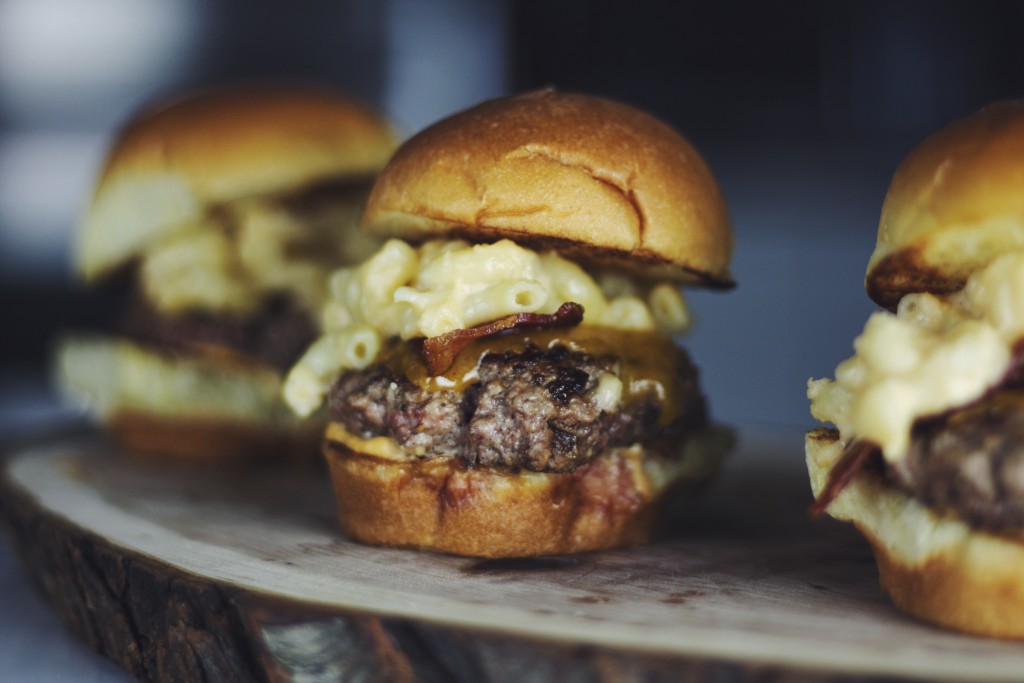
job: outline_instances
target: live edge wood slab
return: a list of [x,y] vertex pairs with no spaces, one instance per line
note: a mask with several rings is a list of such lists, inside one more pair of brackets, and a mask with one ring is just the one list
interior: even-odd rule
[[894,611],[880,593],[870,551],[853,531],[827,520],[810,521],[804,512],[810,500],[798,432],[751,428],[741,431],[740,447],[718,481],[696,502],[675,509],[664,540],[644,547],[590,555],[510,561],[482,561],[404,550],[365,547],[347,541],[334,528],[332,498],[323,469],[315,464],[295,467],[263,465],[243,469],[189,468],[126,457],[92,434],[54,436],[12,448],[0,462],[0,519],[30,576],[69,628],[88,644],[142,681],[304,681],[544,682],[697,681],[1013,680],[1024,676],[1024,645],[967,637],[930,628]]

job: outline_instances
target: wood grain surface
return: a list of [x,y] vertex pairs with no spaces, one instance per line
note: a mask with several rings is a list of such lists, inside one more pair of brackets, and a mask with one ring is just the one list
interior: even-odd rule
[[185,467],[124,457],[95,435],[54,436],[15,448],[4,458],[0,489],[0,518],[33,581],[76,635],[142,681],[606,681],[1019,680],[1024,673],[1024,645],[964,636],[928,627],[894,611],[879,591],[871,551],[852,530],[828,520],[811,521],[804,512],[810,501],[799,430],[742,429],[740,445],[721,477],[696,501],[678,505],[667,522],[663,540],[644,547],[595,554],[508,561],[483,561],[350,543],[335,529],[331,492],[323,468],[262,466],[246,469]]

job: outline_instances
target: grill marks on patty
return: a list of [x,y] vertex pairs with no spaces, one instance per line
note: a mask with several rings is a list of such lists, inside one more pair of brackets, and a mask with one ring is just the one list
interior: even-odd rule
[[520,353],[489,354],[481,361],[476,382],[463,392],[447,390],[428,392],[382,365],[342,374],[328,395],[330,417],[361,437],[390,436],[408,451],[426,457],[444,456],[459,457],[466,465],[565,473],[585,464],[608,447],[676,438],[688,427],[706,422],[705,404],[698,388],[695,368],[688,363],[681,364],[679,381],[686,387],[682,417],[667,428],[657,424],[662,407],[653,389],[638,399],[624,402],[615,410],[601,411],[593,393],[603,372],[617,373],[615,358],[595,357],[559,346],[545,352],[533,346]]

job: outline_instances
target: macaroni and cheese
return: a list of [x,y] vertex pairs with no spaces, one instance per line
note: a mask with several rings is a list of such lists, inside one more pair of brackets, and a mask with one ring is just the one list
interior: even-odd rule
[[298,215],[274,200],[254,198],[235,202],[198,223],[184,226],[164,237],[142,256],[140,270],[142,287],[148,300],[161,312],[173,313],[195,308],[207,310],[249,313],[259,309],[264,293],[287,292],[309,311],[322,309],[325,284],[332,267],[366,254],[349,254],[348,235],[357,233],[359,202],[339,202],[315,215]]
[[970,403],[1003,380],[1013,358],[1013,346],[1024,334],[1024,250],[1006,254],[971,276],[963,291],[943,298],[926,293],[904,295],[895,315],[883,312],[873,314],[855,343],[855,354],[837,367],[834,380],[824,379],[812,380],[807,384],[812,413],[816,419],[836,425],[844,442],[856,437],[878,443],[888,461],[899,461],[906,453],[914,420]]
[[[331,382],[341,370],[362,368],[372,363],[386,338],[434,337],[517,313],[554,313],[562,303],[572,301],[584,306],[584,324],[631,330],[683,331],[689,324],[689,314],[681,291],[667,283],[644,285],[630,279],[610,275],[594,277],[577,264],[553,252],[539,253],[506,239],[492,244],[471,245],[461,240],[432,240],[417,248],[393,238],[361,266],[337,270],[329,278],[329,295],[321,322],[325,334],[314,343],[289,374],[285,386],[285,399],[299,415],[309,415],[320,406]],[[610,400],[616,388],[606,383],[601,394]]]

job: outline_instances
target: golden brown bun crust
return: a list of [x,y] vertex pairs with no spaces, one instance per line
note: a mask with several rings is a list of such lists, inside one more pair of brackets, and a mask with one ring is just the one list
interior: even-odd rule
[[143,112],[128,122],[116,137],[102,171],[82,231],[77,264],[87,277],[99,275],[133,256],[152,239],[187,222],[200,221],[209,206],[248,196],[289,192],[320,181],[370,178],[384,166],[397,142],[388,124],[373,112],[327,90],[296,86],[251,86],[199,92]]
[[[334,485],[341,528],[351,538],[368,544],[422,548],[473,557],[518,557],[591,551],[646,542],[651,536],[659,503],[641,490],[630,468],[619,460],[600,456],[593,464],[570,474],[509,474],[483,468],[469,469],[455,462],[432,459],[397,462],[360,454],[330,440],[324,449]],[[614,487],[616,495],[608,495],[609,487]]]
[[1024,126],[1024,100],[995,103],[938,131],[918,145],[898,167],[884,201],[876,248],[868,264],[866,287],[870,298],[892,310],[905,293],[924,291],[944,294],[962,288],[969,274],[1006,250],[1024,245]]
[[[828,509],[830,515],[853,523],[872,546],[878,566],[881,586],[898,607],[927,621],[966,632],[995,637],[1024,639],[1024,542],[971,529],[959,520],[938,514],[887,484],[877,474],[861,472]],[[821,428],[808,433],[806,443],[809,469],[816,496],[842,448],[835,430]]]
[[1024,559],[1024,550],[1018,547],[1014,564],[990,565],[984,557],[940,555],[922,565],[907,565],[870,534],[861,529],[871,544],[878,564],[880,582],[883,589],[898,607],[925,620],[956,630],[992,637],[1024,639],[1024,582],[1019,574]]
[[299,187],[317,178],[372,175],[386,163],[395,143],[393,134],[384,120],[368,109],[329,91],[295,86],[281,87],[257,86],[201,92],[147,111],[131,121],[119,134],[102,173],[96,194],[102,194],[107,184],[119,176],[171,170],[183,174],[199,197],[211,202],[260,193]]
[[106,423],[106,428],[114,439],[129,454],[191,462],[219,463],[264,460],[290,460],[298,462],[315,460],[322,441],[322,425],[306,425],[290,427],[272,427],[220,419],[174,418],[127,410],[119,410],[110,416]]
[[376,234],[416,240],[452,236],[487,242],[505,237],[521,242],[553,247],[584,261],[614,264],[642,275],[719,286],[731,286],[732,231],[725,203],[711,171],[691,144],[668,125],[632,107],[597,97],[544,90],[486,102],[446,119],[419,133],[400,147],[379,178],[370,197],[363,226]]

